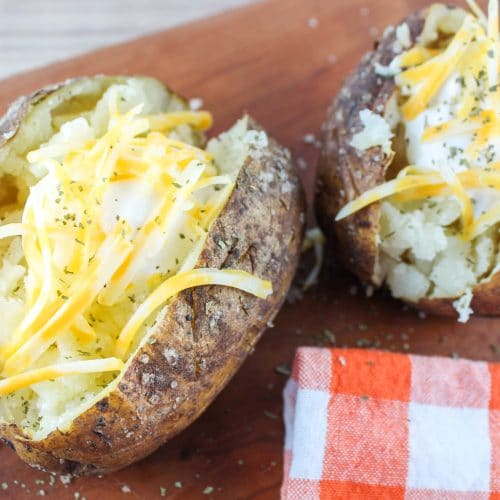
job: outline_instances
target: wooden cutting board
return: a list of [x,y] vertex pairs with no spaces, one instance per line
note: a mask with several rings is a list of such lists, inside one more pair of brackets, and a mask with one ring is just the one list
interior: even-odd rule
[[[486,360],[499,360],[500,338],[500,319],[475,318],[465,326],[444,318],[420,318],[417,314],[381,293],[368,298],[348,275],[336,269],[323,272],[320,286],[305,294],[301,301],[286,305],[238,374],[208,410],[196,423],[149,458],[122,471],[103,478],[75,479],[67,486],[57,477],[53,486],[47,474],[29,469],[6,446],[0,447],[0,498],[16,499],[34,496],[42,489],[49,498],[77,498],[76,493],[89,499],[160,498],[160,488],[166,488],[168,498],[242,498],[265,499],[278,497],[282,475],[283,424],[281,419],[283,386],[287,378],[283,366],[291,363],[295,349],[301,345],[331,345],[373,347],[398,351],[463,357]],[[74,76],[99,73],[118,74],[142,74],[155,76],[184,95],[203,98],[205,107],[215,113],[215,132],[226,128],[247,109],[267,130],[309,165],[301,173],[310,198],[318,150],[303,139],[308,134],[317,134],[329,103],[344,78],[387,25],[398,21],[407,13],[428,3],[420,0],[301,0],[272,0],[100,51],[69,61],[0,82],[0,107],[2,111],[13,98],[48,83]],[[8,483],[8,490],[1,489],[2,482]]]

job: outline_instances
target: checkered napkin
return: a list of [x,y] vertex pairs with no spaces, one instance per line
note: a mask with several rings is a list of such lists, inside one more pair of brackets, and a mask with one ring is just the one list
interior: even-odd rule
[[281,492],[284,499],[296,500],[341,498],[352,499],[500,499],[500,364],[351,349],[331,349],[301,348],[297,351],[292,376],[285,387],[285,474]]

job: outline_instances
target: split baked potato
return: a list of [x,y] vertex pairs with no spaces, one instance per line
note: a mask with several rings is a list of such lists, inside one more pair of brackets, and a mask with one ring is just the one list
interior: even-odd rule
[[205,144],[204,132],[212,120],[208,112],[190,110],[185,101],[151,78],[95,76],[52,85],[14,103],[0,122],[0,317],[0,436],[31,466],[73,475],[99,474],[119,469],[148,455],[198,417],[229,381],[278,311],[290,286],[299,258],[304,218],[304,200],[300,182],[288,151],[277,144],[247,115],[229,130]]
[[317,216],[332,249],[363,283],[376,287],[386,285],[394,296],[431,313],[456,316],[466,322],[472,312],[485,315],[500,315],[500,258],[499,243],[500,199],[500,147],[499,134],[500,88],[498,84],[498,4],[491,0],[487,16],[471,1],[472,14],[460,8],[436,4],[410,15],[395,28],[388,28],[374,50],[364,56],[354,73],[347,78],[330,109],[323,130],[323,147],[319,163],[316,206]]

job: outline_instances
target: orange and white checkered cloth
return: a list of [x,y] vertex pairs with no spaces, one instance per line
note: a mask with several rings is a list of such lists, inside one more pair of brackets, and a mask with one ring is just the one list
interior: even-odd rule
[[285,404],[284,414],[286,430],[284,480],[281,491],[283,499],[292,500],[322,499],[500,499],[500,364],[353,349],[300,348],[297,352],[291,377],[284,390]]

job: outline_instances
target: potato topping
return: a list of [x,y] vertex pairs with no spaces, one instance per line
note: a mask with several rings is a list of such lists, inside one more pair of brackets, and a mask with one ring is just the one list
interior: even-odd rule
[[363,125],[363,129],[354,135],[350,144],[357,149],[364,150],[377,146],[381,146],[384,153],[389,155],[391,151],[391,141],[393,134],[388,123],[380,116],[367,109],[360,112],[360,119]]
[[[0,335],[0,413],[13,411],[5,406],[5,399],[17,392],[23,401],[36,403],[39,409],[26,411],[26,417],[60,415],[65,401],[62,386],[51,385],[61,395],[46,398],[51,382],[60,378],[64,385],[72,385],[67,401],[77,396],[84,400],[106,386],[126,365],[131,354],[155,324],[155,312],[184,289],[204,285],[220,285],[234,287],[262,298],[272,293],[271,283],[240,270],[194,269],[209,231],[231,194],[251,140],[244,118],[225,137],[212,141],[206,151],[183,140],[181,129],[204,130],[212,124],[209,112],[177,110],[157,114],[143,113],[143,103],[123,104],[128,90],[116,85],[108,89],[95,109],[100,111],[107,105],[108,121],[101,134],[88,115],[76,117],[64,122],[48,141],[27,154],[28,167],[35,180],[23,206],[8,214],[0,228],[0,241],[11,241],[0,271],[0,311],[6,302],[14,313]],[[47,427],[57,426],[54,419]]]
[[[342,208],[336,218],[340,220],[375,202],[383,201],[381,241],[381,279],[386,279],[395,296],[417,301],[423,297],[462,297],[454,303],[462,320],[467,319],[473,286],[491,276],[498,267],[496,256],[491,257],[487,268],[476,266],[477,252],[484,237],[497,239],[500,215],[500,92],[498,79],[499,63],[498,6],[497,0],[490,0],[487,15],[471,0],[472,14],[459,9],[436,4],[430,8],[421,35],[412,47],[396,56],[388,67],[377,72],[394,78],[399,99],[400,123],[404,130],[407,166],[398,171],[394,178],[362,194]],[[442,248],[422,258],[414,247],[404,244],[403,229],[399,227],[384,234],[384,227],[394,226],[393,216],[400,219],[410,213],[409,227],[416,231],[419,217],[426,219],[427,230],[418,237],[429,240],[443,237],[445,242]],[[456,286],[446,286],[451,277],[447,272],[439,273],[440,262],[455,251],[454,237],[463,241],[455,263],[466,269]],[[432,205],[442,206],[450,201],[457,206],[456,217],[443,223],[429,217]],[[365,150],[356,133],[351,144]],[[368,111],[364,110],[359,114],[363,122]],[[386,205],[393,206],[397,213]]]

